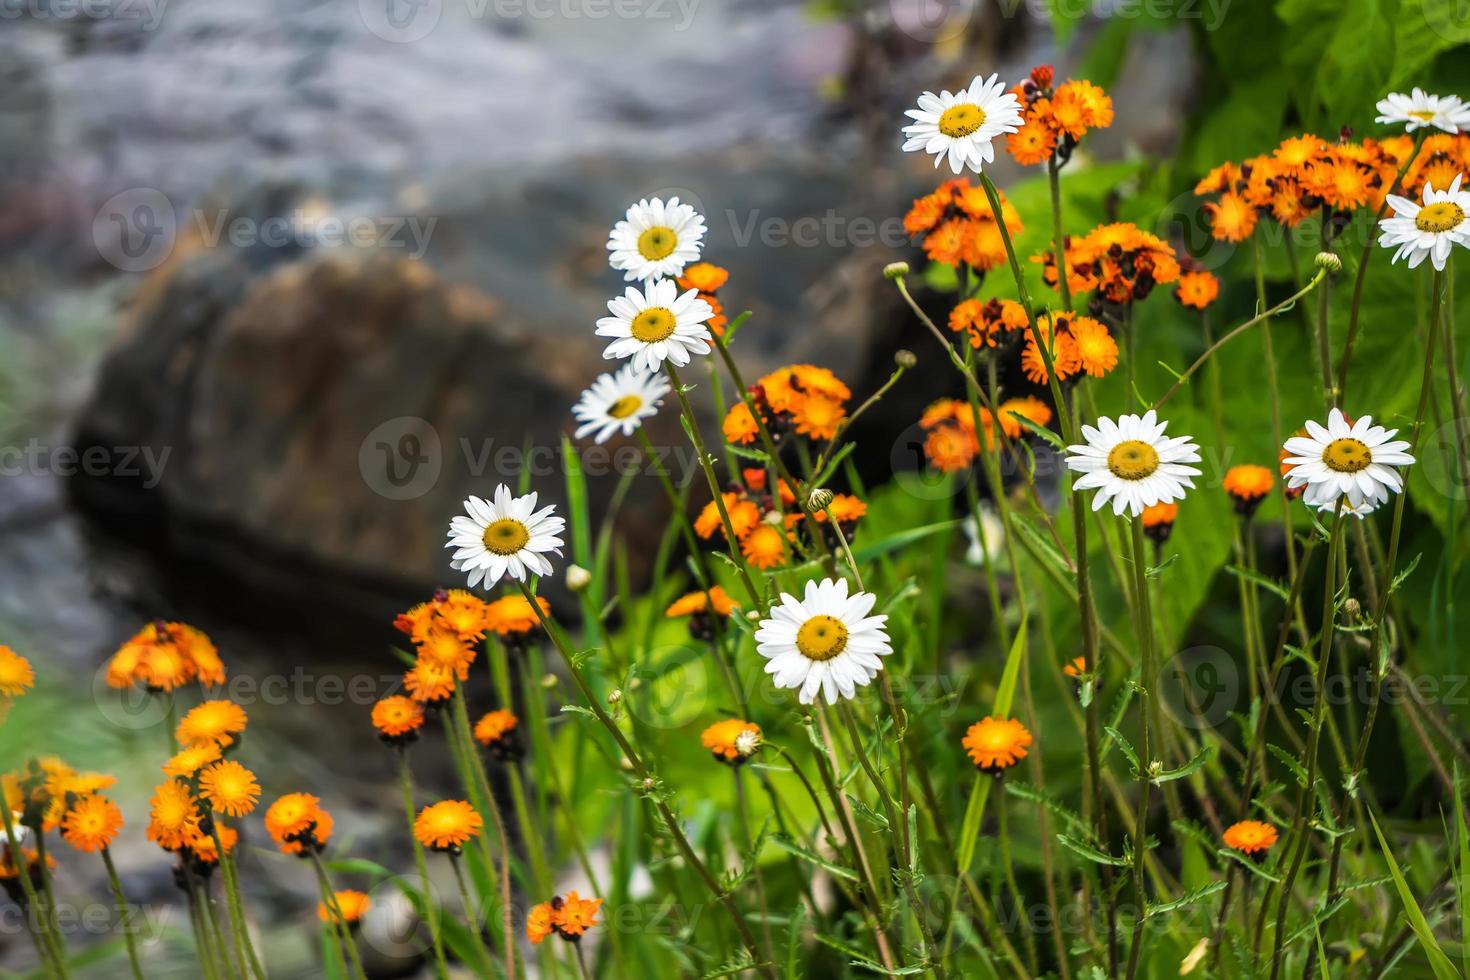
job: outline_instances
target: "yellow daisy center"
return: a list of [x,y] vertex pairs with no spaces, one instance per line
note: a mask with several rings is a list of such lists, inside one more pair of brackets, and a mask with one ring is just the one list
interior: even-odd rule
[[1126,440],[1117,444],[1109,453],[1107,460],[1108,469],[1116,476],[1125,480],[1141,480],[1153,474],[1158,468],[1160,461],[1156,450],[1147,443],[1139,440]]
[[643,405],[643,401],[638,395],[628,394],[615,401],[607,410],[608,415],[616,419],[625,419],[633,415]]
[[1407,115],[1414,119],[1427,122],[1432,121],[1435,117],[1435,113],[1428,110],[1416,110],[1407,112]]
[[670,309],[663,307],[648,307],[641,312],[631,321],[631,332],[633,337],[645,343],[653,343],[665,340],[674,333],[677,325],[676,317]]
[[659,261],[671,255],[677,246],[679,240],[674,230],[667,226],[653,226],[642,232],[638,239],[637,247],[640,254],[649,261]]
[[1448,200],[1426,206],[1419,211],[1414,220],[1417,228],[1422,231],[1432,233],[1443,233],[1455,228],[1465,220],[1465,211],[1458,205]]
[[523,523],[511,518],[503,518],[489,524],[483,533],[483,543],[488,550],[496,555],[507,556],[515,553],[525,547],[529,540],[529,532]]
[[797,649],[810,660],[825,661],[835,657],[842,653],[848,643],[848,630],[844,623],[838,619],[829,615],[817,615],[807,620],[798,630],[796,640]]
[[1372,455],[1368,446],[1355,438],[1340,438],[1330,443],[1323,452],[1322,459],[1325,465],[1334,471],[1346,473],[1356,473],[1368,467],[1372,461]]
[[937,124],[941,133],[952,138],[961,138],[970,136],[982,127],[986,118],[985,112],[977,105],[970,103],[961,103],[950,107],[943,112]]

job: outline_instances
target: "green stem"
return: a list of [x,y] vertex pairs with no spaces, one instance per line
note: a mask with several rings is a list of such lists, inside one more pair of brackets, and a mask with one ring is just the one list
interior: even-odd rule
[[1144,879],[1144,859],[1147,849],[1147,819],[1151,784],[1150,725],[1149,705],[1156,687],[1156,668],[1153,655],[1153,620],[1146,573],[1147,560],[1141,519],[1135,518],[1130,522],[1131,530],[1133,575],[1138,608],[1140,659],[1140,736],[1137,750],[1140,769],[1139,777],[1141,786],[1135,813],[1133,871],[1135,917],[1127,971],[1129,980],[1135,977],[1141,954],[1146,905],[1146,895]]
[[242,974],[247,970],[259,980],[265,980],[266,975],[259,962],[249,936],[240,895],[233,854],[226,854],[217,825],[217,817],[210,817],[210,834],[219,858],[218,863],[223,873],[232,938],[236,955],[240,962]]
[[713,469],[711,458],[706,449],[699,424],[674,365],[666,360],[664,367],[679,401],[689,434],[704,473],[726,536],[729,553],[748,595],[753,609],[761,605],[760,594],[751,578],[726,508],[717,476]]
[[329,917],[337,928],[339,938],[350,961],[352,970],[358,980],[366,980],[366,975],[356,945],[355,941],[346,927],[346,923],[325,866],[315,848],[308,846],[306,850],[317,876],[323,902],[329,913]]
[[394,749],[398,757],[404,809],[414,853],[416,870],[421,883],[422,913],[429,929],[435,960],[436,974],[440,980],[447,980],[448,972],[438,918],[438,907],[434,900],[424,850],[414,831],[416,812],[412,776],[408,761],[408,750],[404,745]]
[[119,918],[119,927],[123,933],[134,980],[144,980],[138,957],[131,922],[130,908],[126,900],[109,848],[104,846],[100,851],[107,872],[109,883],[115,900]]
[[[570,650],[560,632],[542,611],[526,583],[518,581],[518,586],[544,629],[556,645],[573,680],[599,722],[609,732],[631,766],[634,773],[649,793],[655,809],[685,861],[729,915],[743,944],[760,970],[773,980],[778,980],[774,964],[761,960],[761,951],[744,918],[730,896],[720,885],[693,849],[674,815],[662,798],[656,795],[656,783],[639,756],[622,731],[606,712],[600,699],[595,695],[581,669],[576,654]],[[707,467],[709,458],[703,454],[701,441],[695,445]],[[676,390],[681,389],[670,366],[671,379]],[[681,391],[681,403],[688,404]]]
[[0,815],[3,819],[7,845],[26,899],[27,922],[37,946],[42,952],[42,966],[48,965],[61,977],[67,977],[64,952],[50,929],[50,920],[40,902],[29,872],[29,867],[15,829],[15,822],[9,806],[0,797]]
[[1343,499],[1339,498],[1336,510],[1325,573],[1321,639],[1316,668],[1313,715],[1305,761],[1306,777],[1298,789],[1291,833],[1293,856],[1282,883],[1276,919],[1272,961],[1271,980],[1276,980],[1280,971],[1285,935],[1285,922],[1295,882],[1308,846],[1307,816],[1314,810],[1315,788],[1320,741],[1326,709],[1325,688],[1331,661],[1331,652],[1335,629],[1337,578],[1339,556],[1342,551]]

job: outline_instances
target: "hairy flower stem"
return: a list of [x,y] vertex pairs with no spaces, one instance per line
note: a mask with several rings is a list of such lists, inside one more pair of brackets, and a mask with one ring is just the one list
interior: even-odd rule
[[[709,591],[715,584],[714,576],[708,567],[705,555],[699,544],[685,507],[685,503],[672,481],[642,426],[635,431],[648,460],[663,487],[695,568],[700,587],[704,590],[708,601]],[[750,713],[747,697],[732,663],[733,657],[727,659],[718,635],[712,645],[714,656],[725,682],[740,708],[742,717],[749,717]]]
[[[997,223],[1019,298],[1026,311],[1029,331],[1042,357],[1064,439],[1072,445],[1081,441],[1078,414],[1062,393],[1050,346],[1042,340],[1036,321],[1036,315],[1010,233],[1002,219],[1003,211],[997,190],[988,176],[981,172],[980,180]],[[1098,626],[1092,597],[1085,514],[1075,495],[1070,507],[1073,517],[1077,598],[1086,672],[1095,676],[1098,666]],[[1101,783],[1097,704],[1095,697],[1089,701],[1084,721],[1093,826],[1099,841],[1106,843],[1107,828]],[[1116,976],[1119,957],[1116,892],[1111,886],[1111,869],[1103,867],[1104,890],[1112,897],[1108,907],[1108,938],[1109,972]],[[1066,280],[1058,179],[1053,167],[1053,228],[1059,257],[1063,256],[1059,269],[1059,287],[1065,303],[1070,301]],[[1089,798],[1084,795],[1084,811]]]
[[1276,980],[1280,973],[1285,935],[1285,922],[1293,892],[1294,885],[1308,846],[1308,814],[1314,810],[1315,790],[1320,741],[1327,705],[1325,688],[1332,658],[1332,644],[1334,639],[1338,564],[1343,547],[1343,499],[1339,498],[1332,529],[1325,571],[1321,637],[1316,668],[1314,707],[1305,761],[1306,779],[1298,788],[1290,837],[1293,846],[1292,857],[1282,884],[1277,911],[1272,959],[1271,980]]
[[726,508],[718,479],[713,469],[711,458],[705,447],[699,424],[673,363],[665,361],[664,366],[672,387],[680,403],[688,431],[703,470],[726,536],[730,555],[748,595],[753,608],[761,605],[760,593],[751,578]]
[[[513,926],[511,851],[503,817],[475,742],[469,720],[463,685],[456,685],[453,696],[452,707],[453,721],[465,763],[483,801],[482,812],[488,812],[495,830],[500,856],[500,873],[498,882],[500,894],[502,943],[507,977],[515,977],[515,942]],[[539,610],[539,605],[532,600],[531,604]]]
[[26,900],[26,921],[41,955],[42,964],[55,971],[57,976],[64,978],[68,975],[64,949],[50,927],[50,919],[39,900],[15,827],[15,822],[10,807],[0,797],[0,814],[3,818],[7,846]]
[[[694,871],[714,898],[725,908],[743,944],[760,971],[773,980],[778,980],[774,964],[761,959],[761,950],[738,907],[694,851],[673,813],[665,802],[654,793],[656,783],[635,749],[613,719],[609,716],[581,670],[576,653],[570,649],[564,636],[544,612],[525,582],[516,582],[542,627],[557,647],[574,682],[596,718],[613,738],[640,782],[648,791],[650,800],[685,862]],[[708,457],[702,452],[702,441],[696,446],[707,466]],[[677,392],[681,390],[676,377],[670,377]],[[681,403],[688,404],[681,392]]]
[[340,942],[350,961],[353,975],[359,980],[366,980],[366,974],[357,948],[339,904],[331,880],[318,852],[314,848],[308,847],[307,852],[317,877],[322,896],[322,900],[328,911],[328,916],[335,928]]
[[191,928],[194,937],[196,956],[199,962],[205,980],[219,980],[221,975],[213,948],[200,897],[198,883],[193,874],[180,866],[181,872],[185,877]]
[[1388,190],[1371,224],[1356,268],[1348,328],[1346,334],[1342,359],[1338,368],[1337,381],[1334,391],[1337,405],[1342,405],[1346,397],[1349,366],[1360,323],[1359,315],[1364,279],[1375,242],[1373,231],[1389,211],[1388,195],[1397,193],[1405,176],[1417,157],[1428,132],[1428,128],[1422,128],[1415,137],[1413,148],[1406,157]]
[[266,975],[258,959],[248,932],[238,880],[237,866],[233,854],[227,854],[223,845],[216,818],[211,818],[209,822],[209,832],[217,854],[219,867],[222,871],[233,945],[240,964],[242,975],[248,972],[260,980],[265,980]]
[[[1384,583],[1380,591],[1368,648],[1372,663],[1372,676],[1366,717],[1362,726],[1351,769],[1346,775],[1345,782],[1349,789],[1343,796],[1356,796],[1356,785],[1365,767],[1366,756],[1379,709],[1382,681],[1392,666],[1392,650],[1381,649],[1383,627],[1388,614],[1394,576],[1397,572],[1397,559],[1402,533],[1403,516],[1409,491],[1409,483],[1406,477],[1403,488],[1396,498],[1390,540],[1384,566]],[[1425,416],[1429,406],[1433,388],[1432,373],[1443,303],[1446,275],[1436,270],[1431,279],[1431,306],[1419,400],[1408,440],[1411,456],[1417,450]],[[1334,841],[1327,888],[1329,900],[1335,897],[1343,836]],[[1336,820],[1341,823],[1344,801],[1340,801]]]
[[819,750],[816,759],[819,776],[827,793],[852,853],[852,862],[860,876],[863,899],[861,910],[873,932],[883,965],[889,969],[904,965],[901,960],[896,961],[889,938],[879,918],[883,911],[884,895],[880,892],[848,802],[837,785],[834,775],[836,764],[832,759],[832,738],[823,712],[818,712],[813,714],[821,732],[821,741],[826,751]]
[[[1318,293],[1315,331],[1323,397],[1326,409],[1330,411],[1335,403],[1336,392],[1333,387],[1332,362],[1329,321],[1330,283],[1324,282]],[[1320,252],[1329,252],[1329,224],[1324,216],[1320,231]],[[1293,271],[1292,283],[1298,282]],[[1286,238],[1290,244],[1290,233]]]
[[1147,554],[1141,518],[1130,520],[1134,587],[1137,596],[1140,657],[1140,733],[1137,751],[1140,769],[1139,776],[1141,786],[1135,813],[1133,864],[1132,868],[1135,914],[1127,971],[1129,980],[1135,976],[1140,959],[1145,921],[1146,895],[1144,876],[1144,858],[1147,848],[1147,820],[1151,785],[1150,724],[1150,706],[1156,687],[1156,667],[1153,654],[1153,620],[1147,580]]
[[414,831],[416,811],[412,775],[408,759],[408,750],[404,745],[394,749],[398,758],[404,810],[414,854],[415,866],[421,885],[420,896],[424,905],[421,912],[428,927],[435,959],[435,972],[439,980],[447,980],[448,972],[439,922],[439,910],[433,898],[432,888],[423,847]]
[[845,721],[858,761],[877,791],[902,867],[895,870],[894,877],[899,881],[918,924],[923,943],[923,952],[927,966],[941,980],[945,980],[947,974],[929,925],[925,907],[914,888],[916,864],[911,858],[906,842],[907,813],[899,813],[886,785],[870,760],[850,705],[842,704],[839,712]]
[[104,846],[100,851],[106,870],[109,883],[117,908],[119,928],[123,933],[130,965],[134,980],[144,980],[138,957],[131,919],[130,908],[124,894],[109,847]]

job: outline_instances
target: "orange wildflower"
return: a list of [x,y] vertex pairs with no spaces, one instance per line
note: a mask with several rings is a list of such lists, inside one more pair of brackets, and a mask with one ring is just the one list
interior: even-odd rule
[[1218,279],[1208,271],[1196,270],[1183,273],[1174,292],[1174,297],[1181,305],[1202,310],[1211,304],[1218,296],[1220,287]]
[[346,889],[333,892],[334,908],[329,908],[325,902],[318,903],[318,917],[323,922],[345,923],[350,926],[358,923],[371,907],[371,898],[366,894],[357,890]]
[[417,738],[422,728],[425,718],[423,707],[417,700],[400,695],[390,695],[375,703],[371,712],[371,722],[381,738],[392,744],[401,744]]
[[1233,824],[1225,830],[1222,836],[1226,846],[1249,855],[1261,853],[1270,848],[1278,839],[1278,831],[1269,824],[1254,820],[1245,820]]
[[414,834],[422,845],[436,851],[456,851],[465,843],[479,834],[483,826],[483,818],[467,801],[447,800],[425,807],[419,814],[414,825]]
[[93,794],[79,798],[67,811],[61,825],[63,839],[78,851],[93,852],[107,848],[117,836],[123,824],[122,812],[113,801],[100,795]]
[[701,744],[711,751],[717,760],[733,765],[739,765],[753,755],[760,745],[761,733],[759,726],[741,719],[725,719],[709,726],[701,734]]
[[20,697],[33,687],[35,678],[33,669],[29,661],[6,646],[0,645],[0,696],[11,698]]
[[970,727],[961,742],[977,768],[996,775],[1027,756],[1027,747],[1033,743],[1032,735],[1015,719],[998,719],[988,716]]

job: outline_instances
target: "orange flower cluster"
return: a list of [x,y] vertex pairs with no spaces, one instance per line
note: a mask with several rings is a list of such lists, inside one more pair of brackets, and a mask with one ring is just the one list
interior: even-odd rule
[[[983,272],[1001,265],[1008,260],[999,225],[983,188],[971,183],[968,178],[956,178],[944,182],[933,192],[916,200],[904,219],[905,230],[912,236],[923,235],[923,249],[930,260],[950,266],[966,265]],[[1019,214],[997,190],[1006,230],[1014,237],[1023,229]]]
[[20,823],[49,833],[61,826],[68,810],[68,800],[92,795],[115,785],[115,777],[101,773],[78,771],[56,756],[29,760],[23,768],[0,777],[0,804],[21,815]]
[[334,828],[334,821],[329,812],[322,808],[319,797],[305,793],[290,793],[279,798],[267,809],[264,820],[266,831],[284,853],[305,858],[325,848]]
[[1101,87],[1084,80],[1070,80],[1053,88],[1054,72],[1050,65],[1034,68],[1028,78],[1011,90],[1023,108],[1023,122],[1021,128],[1007,137],[1007,148],[1017,162],[1025,166],[1047,162],[1054,154],[1062,161],[1068,159],[1072,150],[1090,129],[1108,128],[1115,117],[1112,101]]
[[[1251,236],[1262,216],[1292,229],[1321,210],[1339,231],[1359,208],[1376,211],[1381,206],[1399,171],[1413,149],[1413,139],[1405,134],[1380,141],[1369,138],[1357,143],[1343,136],[1334,142],[1309,134],[1284,139],[1274,150],[1238,163],[1228,161],[1212,169],[1195,187],[1196,196],[1216,196],[1205,204],[1214,238],[1237,243]],[[1403,187],[1418,188],[1427,182],[1439,189],[1447,188],[1456,175],[1470,168],[1470,138],[1463,134],[1438,134],[1427,139],[1405,176]]]
[[1049,380],[1046,357],[1048,353],[1059,380],[1063,381],[1082,373],[1095,377],[1103,377],[1117,365],[1119,353],[1117,344],[1108,329],[1102,322],[1087,316],[1060,313],[1040,315],[1037,319],[1037,331],[1046,347],[1045,353],[1033,337],[1029,337],[1022,355],[1022,371],[1035,384],[1046,384]]
[[[796,508],[795,496],[782,480],[779,487],[780,508],[774,498],[760,492],[765,486],[764,472],[756,468],[743,471],[745,483],[722,493],[721,498],[733,532],[746,561],[753,566],[764,570],[789,564],[797,527],[806,516]],[[852,495],[836,494],[828,508],[849,539],[857,520],[866,513],[866,503]],[[711,500],[694,520],[694,530],[703,540],[725,531],[717,505]],[[669,608],[668,616],[691,615],[703,613],[702,602],[691,594]],[[728,596],[721,591],[714,604],[717,612],[727,603],[732,606]],[[692,623],[691,630],[701,637],[706,630],[695,631],[696,626],[709,627],[708,623]],[[819,524],[827,524],[825,513],[816,516]]]
[[[1111,303],[1121,305],[1146,298],[1155,286],[1175,282],[1181,275],[1180,264],[1172,247],[1155,235],[1143,231],[1131,223],[1122,222],[1099,226],[1080,238],[1068,237],[1063,244],[1069,292],[1074,296],[1095,290],[1099,298]],[[1048,251],[1032,257],[1032,261],[1044,265],[1044,280],[1055,289],[1059,283],[1053,252]]]
[[222,685],[226,678],[224,667],[215,646],[203,632],[182,623],[158,621],[146,626],[125,643],[111,658],[106,667],[106,680],[110,687],[122,689],[138,684],[153,692],[169,692],[195,681],[204,686]]
[[709,304],[715,315],[704,324],[717,336],[723,336],[728,321],[723,305],[717,296],[717,291],[727,283],[729,275],[728,270],[707,262],[699,262],[687,266],[681,275],[676,278],[676,284],[681,291],[693,289],[698,291],[698,296]]
[[[751,388],[752,400],[772,437],[778,441],[786,434],[793,431],[812,440],[831,440],[846,416],[846,406],[852,391],[828,369],[805,364],[784,367],[762,377]],[[733,444],[748,445],[757,442],[759,431],[756,419],[743,399],[729,410],[723,424],[724,439]]]
[[676,618],[706,614],[712,610],[717,616],[728,617],[739,604],[731,598],[723,587],[716,585],[707,590],[698,590],[687,593],[674,601],[666,610],[665,617]]
[[961,301],[950,313],[948,321],[949,328],[955,333],[968,332],[971,348],[995,347],[1006,340],[1011,334],[1024,333],[1029,325],[1025,308],[1018,302],[993,298],[987,301],[972,298]]
[[[925,457],[931,466],[943,472],[954,472],[970,466],[980,449],[975,427],[975,414],[968,403],[962,400],[946,398],[931,403],[920,419],[920,426],[927,433],[924,445]],[[1005,400],[999,405],[994,416],[982,407],[979,412],[987,452],[995,448],[996,415],[1006,438],[1020,439],[1026,429],[1016,416],[1039,426],[1047,426],[1053,417],[1051,407],[1033,395]]]
[[[441,705],[452,695],[457,684],[467,679],[481,640],[491,631],[509,646],[517,645],[540,624],[536,613],[523,595],[509,595],[488,603],[466,590],[439,590],[430,601],[418,605],[395,618],[395,626],[412,640],[417,650],[416,663],[404,674],[404,686],[413,700],[432,706]],[[550,607],[545,598],[537,597],[542,614],[549,615]],[[407,734],[406,730],[391,734],[380,727],[380,732],[393,740]]]
[[418,604],[395,618],[393,626],[410,637],[415,644],[422,644],[434,633],[454,634],[467,643],[483,639],[487,629],[487,603],[466,589],[440,590],[427,602]]
[[549,901],[534,906],[527,915],[526,934],[532,945],[538,945],[554,932],[565,940],[577,942],[587,930],[597,924],[596,917],[602,903],[600,898],[584,899],[574,889],[565,896],[556,896]]

